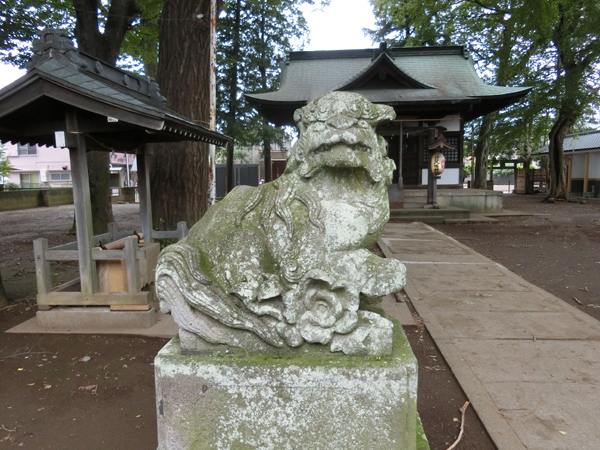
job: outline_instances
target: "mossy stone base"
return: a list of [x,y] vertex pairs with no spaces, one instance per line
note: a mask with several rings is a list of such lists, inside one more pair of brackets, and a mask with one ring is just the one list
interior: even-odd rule
[[394,356],[387,358],[374,360],[306,350],[304,358],[297,354],[290,358],[254,355],[182,355],[178,337],[172,339],[158,354],[155,361],[159,450],[186,450],[255,449],[274,450],[311,449],[428,450],[428,446],[417,417],[417,363],[403,333],[395,329]]

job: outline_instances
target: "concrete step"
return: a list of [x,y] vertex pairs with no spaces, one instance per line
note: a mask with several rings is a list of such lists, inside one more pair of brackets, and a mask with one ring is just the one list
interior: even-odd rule
[[420,222],[430,224],[442,224],[446,223],[446,219],[441,216],[418,216],[400,216],[398,217],[394,216],[390,217],[389,222],[394,223],[403,223]]
[[421,207],[419,208],[414,208],[392,209],[390,212],[390,221],[393,222],[416,222],[415,221],[427,223],[443,223],[449,219],[457,219],[468,220],[470,217],[470,211],[466,209],[454,207],[426,208]]
[[499,220],[494,218],[488,217],[478,214],[472,214],[469,219],[446,219],[445,222],[447,224],[471,223],[490,223],[499,222]]

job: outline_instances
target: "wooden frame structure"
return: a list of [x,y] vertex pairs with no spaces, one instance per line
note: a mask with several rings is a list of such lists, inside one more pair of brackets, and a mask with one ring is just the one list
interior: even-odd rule
[[[75,243],[49,248],[46,239],[39,239],[34,242],[36,273],[38,288],[38,304],[42,310],[55,305],[147,305],[150,301],[150,293],[141,291],[139,260],[145,260],[150,249],[159,245],[153,240],[164,238],[183,238],[187,233],[186,223],[180,223],[176,231],[153,231],[149,176],[152,154],[151,143],[191,140],[201,141],[225,147],[232,139],[215,131],[206,128],[166,108],[157,84],[152,80],[134,76],[78,51],[63,31],[45,29],[34,43],[34,57],[28,66],[27,74],[0,91],[0,141],[35,144],[69,148],[77,229]],[[134,236],[127,238],[123,250],[96,250],[98,243],[123,238],[131,233],[119,232],[113,223],[108,233],[98,236],[93,235],[87,156],[89,150],[137,153],[138,164],[141,225],[146,244],[138,249],[138,239]],[[103,260],[126,260],[127,292],[99,292],[96,263]],[[61,261],[78,260],[81,292],[68,292],[69,285],[53,287],[49,261]]]

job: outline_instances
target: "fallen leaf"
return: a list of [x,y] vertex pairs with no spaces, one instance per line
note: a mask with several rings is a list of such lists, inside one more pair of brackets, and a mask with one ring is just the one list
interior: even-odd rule
[[91,360],[91,357],[86,355],[86,356],[83,357],[78,360],[81,362],[87,362]]
[[565,435],[568,433],[565,431],[559,431],[560,434]]
[[48,384],[44,384],[44,389],[48,389],[52,388],[52,385]]

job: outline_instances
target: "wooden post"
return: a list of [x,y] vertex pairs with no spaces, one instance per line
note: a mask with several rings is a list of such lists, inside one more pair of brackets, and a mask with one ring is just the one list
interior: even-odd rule
[[136,236],[132,236],[125,238],[124,248],[127,277],[127,287],[129,293],[135,293],[141,291],[140,280],[140,274],[139,263],[137,258],[138,240]]
[[85,295],[90,295],[96,292],[98,288],[96,268],[95,262],[92,258],[93,237],[93,231],[89,181],[85,136],[79,132],[77,113],[74,109],[66,112],[67,144],[69,149],[71,168],[76,225],[76,234],[78,246],[81,292]]
[[228,194],[235,187],[234,182],[234,143],[232,140],[227,146],[226,171],[226,190],[225,194]]
[[572,183],[572,177],[573,155],[571,155],[567,157],[567,192],[571,193]]
[[140,211],[142,231],[146,243],[150,243],[154,242],[152,235],[153,226],[152,219],[151,193],[150,188],[150,169],[151,159],[153,152],[148,146],[144,146],[137,156],[138,172],[138,190],[140,202]]
[[401,120],[400,124],[399,143],[398,171],[398,187],[399,189],[403,189],[403,123]]
[[435,130],[434,128],[430,128],[428,135],[427,144],[425,151],[427,155],[427,171],[428,175],[427,194],[427,206],[431,207],[435,206],[434,179],[435,175],[433,173],[431,169],[431,159],[434,151],[429,150],[429,146],[433,143],[435,136],[434,134]]
[[177,239],[180,240],[184,239],[188,234],[188,232],[187,225],[185,221],[179,221],[177,225]]
[[590,154],[588,151],[586,154],[585,152],[584,169],[584,174],[583,191],[583,195],[585,198],[585,194],[588,192],[589,174],[589,164]]
[[118,238],[118,228],[116,223],[112,222],[108,224],[108,232],[111,236],[111,242],[117,240]]
[[44,238],[38,238],[33,241],[34,247],[34,254],[37,286],[38,294],[49,294],[52,290],[52,277],[50,264],[45,255],[48,250],[48,241]]

